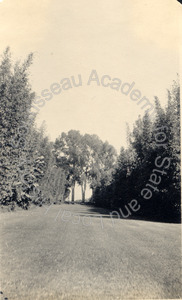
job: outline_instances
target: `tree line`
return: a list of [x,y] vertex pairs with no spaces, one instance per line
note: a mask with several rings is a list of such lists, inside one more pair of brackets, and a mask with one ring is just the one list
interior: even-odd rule
[[67,133],[63,133],[56,139],[55,143],[51,142],[45,134],[44,124],[38,129],[35,125],[36,114],[31,109],[37,96],[32,91],[29,81],[29,69],[32,63],[33,57],[31,53],[23,63],[19,61],[13,64],[9,48],[8,47],[2,56],[0,66],[0,173],[0,201],[1,205],[8,205],[13,209],[17,205],[28,210],[29,204],[41,205],[44,203],[62,202],[68,197],[71,189],[72,195],[72,201],[74,201],[74,191],[76,182],[80,185],[82,192],[82,200],[85,201],[85,193],[88,182],[93,190],[102,178],[110,177],[116,158],[116,152],[113,146],[109,145],[107,142],[103,143],[96,135],[81,135],[79,131],[71,130]]
[[57,167],[55,157],[53,153],[53,145],[44,134],[44,125],[39,129],[36,128],[35,123],[36,114],[32,113],[31,108],[36,95],[32,91],[29,81],[29,68],[32,63],[33,56],[31,53],[23,63],[19,61],[13,64],[9,48],[7,48],[1,58],[0,69],[0,159],[0,199],[1,205],[9,205],[13,210],[16,204],[27,209],[31,203],[40,204],[44,201],[50,202],[57,196],[61,199],[64,195],[66,178],[63,170]]
[[128,145],[126,149],[122,147],[119,155],[117,155],[115,148],[107,142],[103,142],[97,135],[82,134],[76,130],[71,130],[67,133],[62,132],[55,142],[50,142],[45,133],[45,126],[36,129],[35,122],[36,114],[31,111],[36,97],[30,85],[29,70],[34,56],[30,54],[24,62],[13,62],[9,48],[8,47],[2,56],[0,66],[0,193],[0,205],[7,205],[13,209],[17,205],[27,209],[31,204],[40,205],[44,203],[59,203],[67,198],[71,192],[71,198],[74,203],[75,183],[79,183],[82,193],[82,201],[85,202],[85,192],[88,184],[92,190],[91,202],[95,205],[122,211],[125,218],[130,216],[128,205],[134,198],[140,208],[133,214],[138,217],[159,220],[175,221],[180,219],[180,94],[178,80],[174,81],[172,88],[168,92],[168,103],[164,109],[161,105],[159,99],[155,97],[155,117],[150,118],[147,112],[135,122],[132,131],[127,126],[127,141]]
[[[127,137],[128,145],[127,149],[121,148],[116,167],[109,184],[102,182],[95,188],[93,196],[93,201],[96,205],[110,208],[122,211],[124,217],[134,216],[159,221],[175,221],[179,222],[181,218],[181,205],[180,166],[180,92],[179,83],[178,79],[174,81],[171,89],[167,91],[167,104],[164,109],[161,105],[159,99],[155,96],[155,118],[151,119],[146,111],[144,118],[139,117],[135,123],[132,132],[127,128]],[[137,201],[139,209],[134,213],[128,209],[128,205],[133,198]]]

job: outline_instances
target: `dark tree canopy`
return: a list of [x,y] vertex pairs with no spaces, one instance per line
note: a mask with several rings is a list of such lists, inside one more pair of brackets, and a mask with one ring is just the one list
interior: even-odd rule
[[[97,185],[93,197],[95,204],[116,209],[122,208],[126,205],[133,199],[137,199],[141,208],[135,214],[142,218],[164,221],[180,221],[180,213],[181,209],[180,204],[180,138],[180,91],[178,80],[173,83],[172,89],[168,93],[168,104],[164,109],[161,105],[159,99],[155,96],[155,105],[156,111],[155,120],[151,120],[146,112],[142,119],[140,116],[135,123],[132,132],[128,132],[127,140],[129,141],[127,150],[122,147],[118,159],[117,165],[110,184]],[[147,200],[143,198],[144,192],[152,196]],[[149,191],[143,190],[146,187]]]

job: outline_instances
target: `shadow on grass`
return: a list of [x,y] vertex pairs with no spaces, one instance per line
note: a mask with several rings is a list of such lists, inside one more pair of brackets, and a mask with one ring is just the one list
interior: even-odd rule
[[[118,208],[112,209],[113,210],[110,209],[98,207],[93,205],[93,203],[87,202],[85,203],[79,203],[77,204],[81,204],[87,207],[88,209],[88,211],[81,212],[80,216],[88,216],[88,217],[92,215],[95,217],[111,218],[113,218],[125,220],[144,221],[147,222],[166,223],[170,223],[179,224],[181,223],[181,216],[176,216],[176,218],[170,219],[170,217],[166,218],[160,215],[156,216],[156,215],[149,216],[137,215],[133,212],[130,209],[131,213],[132,214],[127,217],[123,217]],[[123,212],[125,216],[126,214],[126,209],[122,208],[121,209]],[[97,217],[97,214],[100,214],[100,216],[98,215]],[[117,213],[118,211],[118,215]]]

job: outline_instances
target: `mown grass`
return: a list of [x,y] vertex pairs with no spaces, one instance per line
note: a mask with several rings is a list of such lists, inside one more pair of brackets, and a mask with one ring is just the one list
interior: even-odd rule
[[[1,289],[4,293],[1,297],[6,297],[10,300],[27,300],[32,299],[36,300],[79,299],[141,299],[180,298],[180,224],[167,224],[130,220],[114,219],[114,225],[107,214],[96,213],[91,207],[80,205],[53,205],[48,211],[43,207],[33,208],[28,211],[17,210],[13,212],[6,212],[1,214]],[[64,210],[70,211],[72,215],[79,215],[81,221],[74,225],[71,217],[64,222],[61,215]],[[100,219],[103,215],[103,228]],[[92,224],[88,226],[90,217]],[[61,207],[61,214],[57,215]]]

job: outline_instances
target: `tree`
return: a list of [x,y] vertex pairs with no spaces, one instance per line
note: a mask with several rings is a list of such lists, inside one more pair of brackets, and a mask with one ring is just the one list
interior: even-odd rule
[[[133,199],[137,199],[140,203],[141,208],[137,213],[141,218],[152,219],[163,221],[180,221],[180,212],[181,208],[180,203],[180,117],[180,92],[178,79],[176,80],[168,93],[168,103],[166,108],[161,106],[159,99],[155,96],[155,117],[153,121],[146,112],[142,118],[139,116],[134,125],[131,133],[127,127],[127,135],[128,149],[122,148],[118,158],[117,165],[109,184],[101,180],[102,184],[97,183],[93,197],[95,203],[104,206],[119,208],[123,205],[125,205]],[[153,180],[154,191],[149,201],[143,198],[141,192],[149,180]],[[169,162],[167,166],[163,164],[159,168],[159,172],[164,175],[157,178],[158,183],[155,183],[156,175],[152,175],[154,171],[157,167],[156,162],[156,158],[163,162],[167,160]],[[161,170],[162,166],[165,169]],[[156,185],[159,185],[156,190]],[[104,197],[105,201],[102,200]]]
[[0,171],[1,203],[5,204],[12,203],[12,207],[16,201],[20,203],[22,198],[21,194],[22,190],[22,184],[21,177],[18,171],[18,166],[24,151],[24,144],[26,140],[27,133],[25,131],[19,132],[18,129],[24,126],[28,129],[32,126],[28,121],[32,102],[34,95],[31,90],[28,79],[28,70],[32,62],[32,54],[29,55],[25,62],[21,64],[18,61],[13,67],[11,60],[11,55],[8,47],[2,56],[2,60],[0,66],[0,96],[1,100],[0,105],[0,137],[1,151],[0,155],[1,159]]
[[[40,204],[44,201],[48,201],[47,196],[45,192],[47,187],[51,188],[52,184],[56,190],[61,192],[61,198],[65,192],[65,177],[63,169],[58,169],[57,175],[52,175],[51,185],[45,186],[46,176],[49,173],[52,163],[55,164],[55,158],[53,152],[53,146],[44,135],[43,127],[39,130],[35,128],[34,122],[35,118],[35,114],[31,112],[32,104],[35,95],[32,91],[29,81],[29,68],[32,62],[33,56],[31,53],[23,63],[20,62],[12,63],[11,56],[9,48],[7,48],[2,57],[0,65],[0,151],[0,199],[2,205],[10,205],[13,209],[16,203],[23,208],[27,209],[31,203]],[[58,197],[53,190],[53,198]]]
[[75,185],[76,181],[79,181],[81,164],[81,148],[80,150],[81,136],[79,132],[75,130],[71,130],[67,133],[69,134],[63,133],[62,133],[60,137],[56,139],[54,147],[55,149],[55,153],[57,161],[57,165],[64,168],[65,171],[67,175],[67,179],[71,188],[72,192],[72,202],[74,202],[75,194]]
[[74,190],[76,181],[81,186],[82,196],[82,201],[85,202],[85,194],[86,190],[87,182],[90,183],[91,188],[94,189],[102,180],[107,179],[111,176],[111,171],[116,160],[116,152],[113,146],[109,145],[107,142],[103,143],[96,135],[88,135],[90,134],[81,135],[79,131],[72,130],[67,133],[62,133],[60,137],[56,140],[55,145],[55,152],[57,160],[58,165],[63,167],[66,171],[68,180],[70,182],[70,186],[72,190],[72,201],[74,201]]

